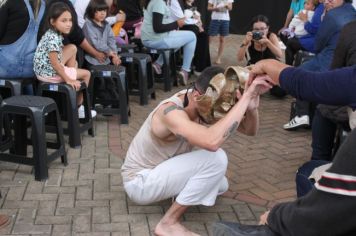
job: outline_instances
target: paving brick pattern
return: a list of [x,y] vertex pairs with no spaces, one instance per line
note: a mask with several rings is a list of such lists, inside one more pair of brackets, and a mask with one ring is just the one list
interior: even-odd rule
[[[151,100],[148,106],[138,106],[138,98],[130,97],[131,116],[128,125],[118,125],[118,118],[97,116],[95,124],[96,136],[82,135],[82,148],[76,149],[68,148],[69,165],[65,167],[58,160],[50,164],[48,180],[43,182],[34,181],[33,167],[9,163],[0,162],[0,188],[3,198],[0,199],[0,213],[12,216],[12,223],[0,231],[0,235],[58,235],[104,236],[129,235],[138,236],[151,235],[155,225],[171,204],[171,199],[146,206],[139,206],[129,200],[123,189],[120,171],[124,156],[130,142],[149,113],[161,99],[165,98],[182,88],[174,88],[173,92],[167,93],[157,89],[157,100]],[[249,224],[254,224],[261,213],[278,201],[295,199],[295,188],[294,179],[296,168],[310,157],[310,131],[288,132],[281,129],[282,124],[288,120],[290,98],[280,100],[267,95],[262,97],[260,114],[261,118],[260,131],[256,137],[248,137],[238,134],[231,137],[223,147],[227,151],[229,158],[228,174],[231,189],[223,197],[219,197],[214,207],[195,206],[184,215],[184,225],[202,235],[212,235],[211,231],[212,223],[219,220],[238,221]],[[227,47],[223,61],[224,65],[235,64],[236,51],[242,37],[232,36],[227,39]],[[216,53],[212,48],[212,56]]]

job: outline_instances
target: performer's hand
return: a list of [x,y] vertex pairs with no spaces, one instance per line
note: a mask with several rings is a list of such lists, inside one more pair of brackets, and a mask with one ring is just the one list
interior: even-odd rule
[[270,211],[266,211],[265,213],[260,216],[259,226],[260,225],[266,225],[269,223],[267,221],[269,213],[270,213]]
[[265,73],[263,65],[263,61],[264,60],[260,61],[255,64],[248,66],[249,71],[250,69],[249,78],[246,84],[249,85],[251,85],[254,80],[258,77],[262,76],[263,75],[266,79],[269,82],[273,85],[276,83],[267,75]]

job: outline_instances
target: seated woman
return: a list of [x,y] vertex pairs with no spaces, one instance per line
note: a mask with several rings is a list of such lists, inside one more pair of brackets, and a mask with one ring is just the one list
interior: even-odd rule
[[[315,7],[314,14],[310,21],[309,21],[306,13],[300,12],[298,15],[299,20],[304,21],[304,29],[307,33],[306,35],[299,37],[293,37],[288,39],[280,32],[279,36],[286,46],[285,57],[286,64],[293,65],[295,54],[300,50],[311,52],[315,53],[314,46],[314,42],[317,31],[321,23],[321,18],[324,12],[324,3],[323,5],[324,0],[318,0],[319,4]],[[308,0],[313,1],[315,0]]]
[[[45,2],[41,0],[32,1],[32,6],[29,0],[4,0],[0,2],[0,59],[1,63],[0,70],[0,77],[5,78],[28,78],[34,76],[33,67],[33,59],[37,44],[37,36],[39,23],[44,14],[45,6]],[[28,88],[25,92],[30,94],[33,93],[32,88]]]
[[117,0],[116,2],[116,6],[119,10],[123,11],[126,15],[126,19],[124,24],[123,27],[126,31],[134,30],[135,28],[135,24],[142,22],[143,18],[143,10],[140,4],[140,0],[129,0],[131,1],[123,0]]
[[[336,0],[334,1],[325,1],[326,14],[325,14],[315,37],[315,41],[314,46],[316,55],[310,60],[302,64],[300,67],[306,70],[318,72],[323,72],[329,70],[331,65],[336,45],[340,32],[344,25],[356,19],[356,12],[351,4],[352,0]],[[286,130],[294,130],[305,127],[309,127],[314,111],[312,104],[308,101],[297,99],[296,102],[296,115],[287,123],[282,127]]]
[[[185,23],[184,17],[173,22],[170,18],[171,14],[168,6],[166,0],[144,0],[144,19],[141,32],[141,39],[144,46],[156,49],[168,49],[173,48],[178,50],[179,48],[183,47],[183,63],[181,71],[178,73],[179,81],[182,85],[187,85],[188,81],[188,74],[190,71],[191,63],[193,58],[196,45],[196,37],[194,33],[190,31],[178,30],[176,29],[183,27]],[[152,63],[156,72],[160,73],[163,62],[163,57],[160,55],[156,62]]]
[[[259,61],[263,59],[275,59],[277,60],[282,57],[282,51],[279,45],[279,41],[275,33],[269,32],[269,21],[267,17],[263,15],[256,15],[252,20],[251,25],[252,31],[247,32],[244,40],[239,49],[237,54],[237,58],[238,62],[242,62],[245,58],[249,58],[248,59],[247,65],[254,64]],[[271,90],[271,94],[278,97],[283,97],[287,94],[283,90],[276,86]]]
[[196,10],[197,8],[193,5],[195,0],[187,0],[183,2],[183,0],[171,0],[169,6],[171,13],[171,19],[176,20],[186,17],[185,24],[181,29],[191,31],[195,33],[197,40],[196,50],[195,48],[193,63],[194,67],[194,72],[198,75],[207,67],[211,66],[209,44],[209,39],[208,35],[204,30],[201,19],[199,14]]

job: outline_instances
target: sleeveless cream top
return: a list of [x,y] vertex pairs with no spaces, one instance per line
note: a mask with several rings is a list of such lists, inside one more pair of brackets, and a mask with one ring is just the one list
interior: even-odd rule
[[123,180],[125,182],[132,180],[138,172],[144,169],[153,169],[162,162],[170,158],[180,154],[189,152],[192,150],[193,146],[186,141],[177,137],[175,140],[171,141],[162,140],[153,134],[151,128],[152,116],[161,105],[168,102],[172,102],[183,108],[182,102],[178,96],[186,92],[182,91],[161,102],[149,115],[129,146],[124,163],[121,169]]

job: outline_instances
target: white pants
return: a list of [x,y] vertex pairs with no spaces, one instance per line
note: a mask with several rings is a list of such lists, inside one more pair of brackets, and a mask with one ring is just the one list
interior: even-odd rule
[[227,168],[228,160],[225,152],[221,149],[215,152],[211,152],[204,150],[199,150],[179,155],[169,159],[163,162],[153,169],[146,169],[139,172],[135,179],[124,183],[124,187],[130,199],[139,204],[147,204],[170,198],[176,196],[176,202],[182,205],[201,205],[210,206],[214,205],[217,195],[221,194],[228,190],[228,183],[225,175]]

